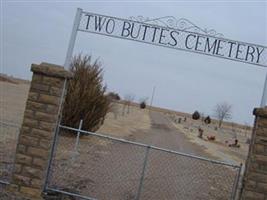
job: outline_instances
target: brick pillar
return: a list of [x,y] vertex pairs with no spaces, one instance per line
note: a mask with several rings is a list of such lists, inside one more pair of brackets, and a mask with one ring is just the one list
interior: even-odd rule
[[12,180],[10,187],[12,191],[16,192],[18,196],[27,197],[31,199],[42,199],[41,196],[42,190],[44,186],[47,168],[56,126],[58,118],[59,109],[62,96],[65,79],[66,81],[72,76],[70,72],[66,71],[63,67],[46,63],[41,63],[40,65],[32,64],[31,69],[33,73],[30,90],[28,96],[24,117],[18,141],[15,162],[15,167]]
[[244,177],[244,183],[243,187],[244,187],[242,196],[242,200],[267,200],[267,107],[255,109],[253,113],[256,117],[254,127],[250,149],[247,162],[246,169]]

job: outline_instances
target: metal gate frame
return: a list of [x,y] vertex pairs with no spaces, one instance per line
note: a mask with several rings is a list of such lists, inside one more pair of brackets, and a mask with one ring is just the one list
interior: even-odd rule
[[78,144],[80,133],[84,134],[94,136],[111,140],[123,143],[135,145],[140,146],[146,148],[145,158],[144,158],[142,170],[138,190],[138,192],[136,196],[136,200],[139,200],[142,192],[144,177],[147,164],[148,156],[150,149],[158,150],[161,151],[177,155],[205,161],[216,164],[227,166],[237,170],[236,176],[235,176],[232,188],[231,196],[229,200],[235,200],[238,196],[238,185],[240,181],[242,166],[241,162],[240,165],[236,165],[220,161],[210,159],[202,157],[189,154],[162,148],[137,142],[130,141],[102,134],[92,132],[83,130],[81,128],[82,119],[78,128],[74,128],[58,124],[56,132],[51,151],[51,155],[49,159],[49,164],[45,181],[44,193],[51,191],[67,195],[84,199],[89,200],[97,200],[97,199],[90,197],[85,196],[49,187],[49,178],[50,172],[52,165],[53,156],[56,152],[56,150],[60,129],[63,129],[76,132],[77,134],[76,140],[76,144]]

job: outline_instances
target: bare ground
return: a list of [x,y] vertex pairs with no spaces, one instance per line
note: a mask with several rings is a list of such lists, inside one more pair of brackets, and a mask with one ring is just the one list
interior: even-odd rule
[[23,117],[24,110],[29,88],[29,84],[20,83],[19,80],[14,80],[7,77],[5,80],[11,80],[9,81],[0,81],[0,141],[0,180],[8,181],[10,178],[13,165],[15,152],[16,149],[17,139],[19,132],[20,127]]

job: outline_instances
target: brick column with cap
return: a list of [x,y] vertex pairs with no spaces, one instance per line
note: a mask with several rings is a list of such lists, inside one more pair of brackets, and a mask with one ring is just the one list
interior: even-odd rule
[[33,73],[32,79],[25,110],[23,122],[21,128],[17,146],[14,171],[11,184],[9,188],[18,195],[32,199],[42,199],[41,194],[45,183],[45,179],[49,161],[53,139],[59,115],[58,117],[61,102],[64,97],[64,84],[73,76],[70,72],[65,70],[63,67],[47,63],[41,63],[40,65],[32,64],[31,69]]
[[246,168],[244,178],[243,187],[242,200],[267,200],[267,107],[263,108],[259,108],[255,109],[253,113],[256,117],[254,127],[250,148]]

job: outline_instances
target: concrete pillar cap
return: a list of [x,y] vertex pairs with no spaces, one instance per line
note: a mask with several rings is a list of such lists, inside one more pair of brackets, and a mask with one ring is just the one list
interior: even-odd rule
[[256,108],[253,110],[253,114],[256,116],[263,117],[267,118],[267,106],[263,108]]
[[42,74],[47,76],[70,79],[71,78],[73,77],[73,73],[65,69],[62,66],[48,63],[42,62],[42,63],[38,65],[39,64],[32,64],[31,67],[31,71],[38,74]]

